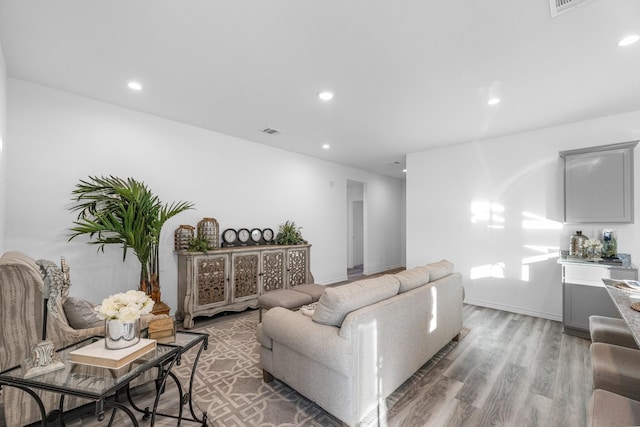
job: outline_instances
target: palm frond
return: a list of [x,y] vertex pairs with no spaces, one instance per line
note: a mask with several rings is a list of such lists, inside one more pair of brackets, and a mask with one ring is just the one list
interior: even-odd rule
[[133,178],[124,179],[112,176],[104,177],[89,176],[88,180],[80,180],[72,192],[74,204],[69,210],[79,213],[70,230],[69,241],[83,234],[89,237],[89,244],[98,245],[98,250],[104,251],[104,246],[110,244],[122,245],[124,262],[129,248],[133,251],[143,266],[143,271],[146,271],[146,264],[156,256],[162,227],[167,220],[181,212],[194,208],[191,202],[174,202],[170,204],[163,204],[157,196],[153,194],[146,184]]

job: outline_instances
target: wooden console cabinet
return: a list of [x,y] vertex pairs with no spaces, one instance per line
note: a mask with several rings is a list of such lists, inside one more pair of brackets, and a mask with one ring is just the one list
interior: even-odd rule
[[183,322],[184,328],[191,328],[194,324],[193,318],[197,316],[210,316],[225,311],[242,311],[248,308],[257,308],[257,299],[262,293],[277,289],[285,289],[311,281],[310,266],[310,244],[286,246],[253,246],[216,249],[207,253],[178,251],[178,301],[180,305],[176,312],[176,319]]

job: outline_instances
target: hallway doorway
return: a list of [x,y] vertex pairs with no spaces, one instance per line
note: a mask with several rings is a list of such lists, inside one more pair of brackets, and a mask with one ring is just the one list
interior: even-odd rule
[[364,274],[364,265],[365,261],[364,250],[365,229],[364,224],[364,183],[353,181],[347,181],[348,224],[347,226],[348,234],[347,239],[348,245],[347,275],[350,281]]

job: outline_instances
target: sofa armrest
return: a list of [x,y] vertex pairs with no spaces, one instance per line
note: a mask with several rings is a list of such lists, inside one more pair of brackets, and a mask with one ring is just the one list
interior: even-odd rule
[[273,346],[273,340],[269,337],[264,334],[263,330],[262,323],[257,324],[257,332],[256,334],[257,340],[265,349],[272,350]]
[[274,347],[278,343],[346,376],[352,375],[354,367],[353,361],[354,351],[351,343],[338,335],[339,328],[313,322],[310,317],[276,306],[263,315],[261,342],[268,342],[267,339],[271,339]]

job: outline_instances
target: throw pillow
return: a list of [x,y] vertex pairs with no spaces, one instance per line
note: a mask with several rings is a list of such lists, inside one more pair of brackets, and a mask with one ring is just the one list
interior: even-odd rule
[[335,287],[327,287],[320,299],[312,318],[314,322],[332,326],[340,326],[347,314],[362,307],[367,306],[391,297],[398,293],[399,285],[398,279],[391,275],[385,275],[377,278],[362,280]]
[[313,303],[306,305],[301,306],[300,310],[302,314],[312,318],[318,303],[317,302],[313,302]]
[[82,299],[73,297],[68,297],[63,305],[64,311],[70,326],[74,329],[87,329],[93,327],[104,325],[104,320],[99,319],[92,303]]

